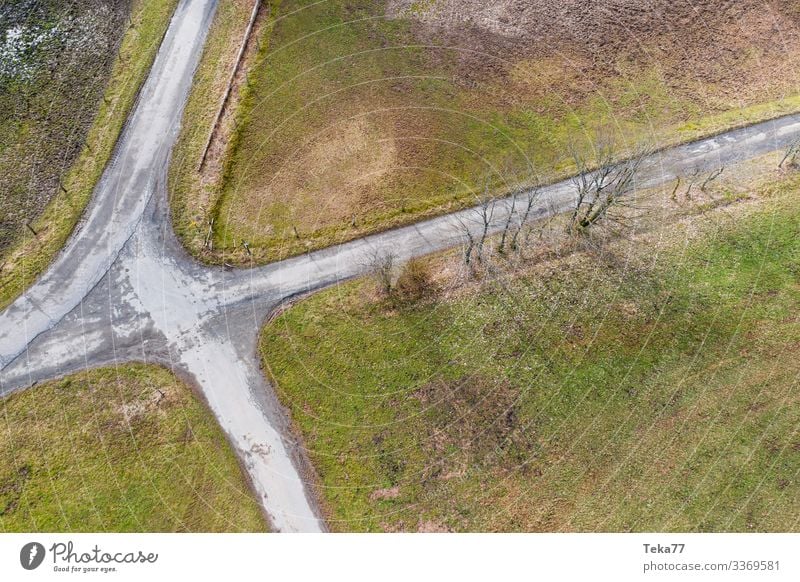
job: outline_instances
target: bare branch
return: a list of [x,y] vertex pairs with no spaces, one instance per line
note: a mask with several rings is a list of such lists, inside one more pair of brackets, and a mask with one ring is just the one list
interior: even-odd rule
[[778,167],[782,168],[785,162],[789,161],[789,167],[793,168],[797,167],[797,159],[800,154],[800,137],[791,142],[779,164]]
[[374,249],[368,254],[367,258],[366,267],[375,279],[381,293],[386,296],[391,295],[393,288],[393,281],[396,258],[394,254],[380,249]]
[[706,192],[706,188],[708,184],[718,178],[722,174],[724,170],[724,166],[711,172],[707,177],[700,187],[701,191]]

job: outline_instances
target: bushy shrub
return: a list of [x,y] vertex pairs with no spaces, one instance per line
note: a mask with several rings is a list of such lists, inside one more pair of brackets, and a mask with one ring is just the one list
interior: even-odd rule
[[407,301],[417,301],[431,294],[435,289],[435,284],[433,281],[429,265],[424,259],[412,259],[403,265],[395,285],[395,293],[400,300]]

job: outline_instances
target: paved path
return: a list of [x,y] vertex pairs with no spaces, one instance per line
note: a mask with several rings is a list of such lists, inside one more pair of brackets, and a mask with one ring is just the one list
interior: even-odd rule
[[[303,450],[291,437],[287,415],[261,373],[256,349],[259,329],[268,315],[289,298],[363,274],[373,253],[391,253],[402,260],[464,243],[466,225],[477,230],[476,211],[469,209],[259,268],[241,271],[207,267],[192,261],[177,241],[170,226],[165,185],[168,159],[179,128],[180,117],[217,0],[182,0],[112,161],[104,173],[82,223],[51,267],[28,291],[0,315],[0,396],[84,368],[129,361],[159,362],[196,382],[246,467],[272,527],[280,531],[319,531],[325,528],[303,476],[307,466]],[[658,153],[648,160],[638,177],[639,188],[656,185],[697,170],[706,171],[782,148],[800,135],[800,116],[789,116]],[[574,195],[569,180],[541,189],[532,219],[568,209]],[[497,201],[492,229],[497,231],[511,212],[510,199]]]

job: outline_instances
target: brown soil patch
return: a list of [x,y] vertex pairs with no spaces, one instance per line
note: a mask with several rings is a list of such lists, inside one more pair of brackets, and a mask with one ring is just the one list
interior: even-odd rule
[[578,94],[596,89],[595,82],[622,72],[632,64],[653,64],[676,89],[699,92],[698,97],[704,98],[703,85],[712,84],[711,92],[718,99],[721,93],[735,103],[754,91],[768,91],[775,96],[796,92],[799,80],[795,71],[800,58],[800,9],[791,1],[727,0],[697,2],[686,0],[614,0],[600,3],[589,0],[493,0],[435,0],[420,3],[415,0],[388,0],[387,13],[393,17],[413,18],[419,22],[417,36],[429,42],[459,47],[462,73],[479,81],[494,73],[505,76],[509,71],[507,60],[544,59],[545,63],[556,63],[555,72],[559,75],[584,77],[584,83],[569,83]]
[[381,489],[373,491],[370,496],[371,501],[381,500],[396,499],[400,495],[399,487],[395,486],[395,487]]

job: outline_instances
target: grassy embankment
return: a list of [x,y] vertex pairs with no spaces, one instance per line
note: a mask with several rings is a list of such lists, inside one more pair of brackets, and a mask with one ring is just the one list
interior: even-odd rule
[[[512,276],[440,291],[420,302],[393,304],[377,298],[371,281],[357,281],[317,294],[282,314],[262,332],[261,355],[309,450],[333,530],[720,531],[788,531],[800,528],[800,358],[800,214],[796,204],[800,183],[796,175],[754,190],[764,202],[707,210],[745,196],[727,184],[715,204],[688,203],[696,216],[628,241],[618,240],[602,253],[579,253],[528,267]],[[431,259],[433,272],[449,273],[460,259],[455,254]]]
[[[203,218],[215,199],[215,176],[218,171],[216,158],[221,154],[211,154],[203,172],[199,172],[198,168],[231,73],[252,9],[252,0],[236,0],[218,5],[194,79],[193,87],[183,114],[182,129],[172,154],[169,176],[169,189],[174,229],[194,254],[202,252],[208,227],[207,221]],[[239,99],[248,92],[248,84],[238,85],[234,98]],[[230,128],[223,123],[223,129],[228,135]],[[198,235],[204,229],[205,234]]]
[[[295,0],[271,3],[275,23],[260,36],[260,54],[252,64],[220,177],[193,176],[218,96],[201,80],[192,97],[171,177],[175,226],[189,250],[211,262],[264,262],[471,204],[486,179],[497,194],[524,183],[531,163],[549,177],[570,173],[569,144],[610,128],[629,142],[641,139],[664,145],[683,141],[800,109],[800,98],[787,95],[786,74],[764,81],[760,51],[729,51],[737,56],[732,62],[720,55],[720,67],[738,71],[740,88],[733,97],[727,84],[690,76],[711,58],[698,47],[691,53],[678,43],[666,49],[646,44],[648,37],[637,37],[628,52],[610,54],[576,53],[530,53],[531,43],[498,44],[493,36],[479,32],[430,31],[410,17],[384,18],[383,3],[328,1],[316,4]],[[212,47],[205,56],[209,72],[218,55]],[[213,220],[213,252],[204,247]],[[671,77],[682,71],[686,78]]]
[[[31,223],[36,235],[23,228],[17,242],[10,246],[0,261],[0,308],[7,306],[44,271],[64,244],[77,223],[113,151],[114,146],[132,107],[138,91],[148,73],[178,0],[137,0],[131,12],[131,25],[122,39],[117,57],[111,69],[102,99],[98,101],[96,114],[86,137],[86,142],[70,169],[60,181],[66,192],[56,185],[57,193]],[[83,107],[88,105],[77,96],[75,101]],[[59,91],[64,89],[60,84],[47,90]]]
[[0,531],[126,532],[177,531],[265,531],[265,523],[257,502],[253,498],[237,460],[215,419],[188,387],[163,368],[136,364],[88,371],[43,384],[0,400]]

